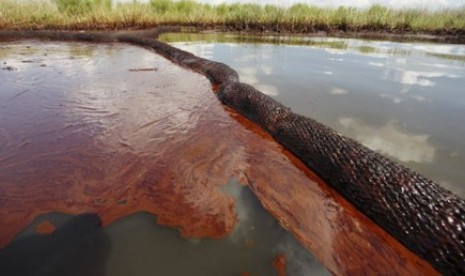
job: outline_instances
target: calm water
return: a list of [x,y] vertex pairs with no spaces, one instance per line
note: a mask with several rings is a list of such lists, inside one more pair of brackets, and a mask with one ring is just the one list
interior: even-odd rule
[[[0,275],[23,275],[29,273],[57,275],[70,270],[79,275],[238,275],[242,272],[249,272],[253,275],[278,275],[272,266],[272,259],[281,254],[287,255],[289,275],[328,275],[327,271],[287,232],[264,210],[248,187],[235,181],[251,166],[259,171],[269,169],[267,162],[284,163],[279,147],[246,129],[229,115],[213,94],[207,79],[177,66],[145,49],[121,44],[107,45],[76,43],[45,43],[34,41],[0,43],[0,247]],[[105,225],[103,229],[78,223],[69,214],[98,213]],[[276,155],[257,165],[253,160],[257,146],[252,143],[269,144],[268,150],[257,150]],[[46,220],[56,227],[55,235],[37,234],[34,230]],[[216,238],[181,238],[187,236]]]
[[[46,275],[53,271],[52,275],[60,275],[55,267],[66,266],[76,271],[76,275],[109,275],[113,276],[140,275],[226,275],[237,276],[244,272],[248,272],[252,275],[277,275],[271,264],[274,257],[284,253],[287,257],[287,275],[330,275],[314,259],[308,251],[298,244],[292,235],[282,229],[273,217],[266,212],[257,201],[251,190],[232,181],[224,188],[236,199],[240,222],[230,236],[219,240],[205,239],[181,239],[178,231],[172,228],[162,227],[156,224],[156,216],[143,212],[133,214],[118,220],[101,230],[97,229],[87,236],[80,234],[76,227],[62,231],[69,222],[75,217],[61,213],[52,213],[38,217],[28,228],[21,233],[13,244],[4,251],[0,251],[0,262],[7,260],[22,268],[25,273],[53,268]],[[57,232],[61,232],[62,240],[57,239],[48,243],[46,249],[43,248],[44,236],[36,233],[33,228],[47,220],[57,227]],[[13,259],[10,252],[14,252],[22,258]],[[93,243],[93,249],[86,248],[86,243]]]
[[313,118],[330,126],[339,132],[355,139],[374,150],[381,152],[432,179],[465,198],[465,123],[465,45],[430,44],[426,43],[401,43],[385,41],[373,41],[350,39],[289,37],[262,37],[216,34],[164,34],[160,39],[205,58],[226,63],[238,72],[242,81],[250,84],[300,113]]

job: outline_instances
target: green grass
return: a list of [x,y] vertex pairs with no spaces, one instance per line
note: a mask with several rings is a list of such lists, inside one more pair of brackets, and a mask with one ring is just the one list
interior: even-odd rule
[[391,31],[400,32],[407,31],[444,32],[463,31],[465,27],[465,7],[452,10],[433,11],[413,9],[395,10],[378,5],[365,9],[361,9],[342,7],[334,9],[309,6],[302,4],[297,4],[287,8],[283,8],[270,5],[261,6],[256,4],[223,4],[215,6],[199,3],[192,0],[153,0],[147,4],[142,4],[135,1],[128,4],[121,4],[113,7],[110,0],[54,0],[46,1],[28,0],[1,0],[0,13],[0,28],[5,29],[107,29],[140,28],[162,25],[190,25],[210,27],[218,27],[237,30],[303,32],[309,32],[321,30],[364,31]]

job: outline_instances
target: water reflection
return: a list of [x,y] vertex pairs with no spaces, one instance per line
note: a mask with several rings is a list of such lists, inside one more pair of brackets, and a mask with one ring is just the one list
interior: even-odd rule
[[[338,131],[387,154],[401,162],[440,183],[448,183],[447,187],[465,197],[464,175],[465,149],[465,126],[462,122],[465,112],[465,98],[463,91],[465,80],[465,46],[427,43],[404,43],[368,40],[296,37],[291,40],[324,42],[311,44],[286,43],[286,37],[278,39],[281,44],[272,44],[266,39],[245,43],[242,38],[233,44],[233,35],[227,35],[228,44],[222,43],[223,35],[196,34],[185,36],[167,34],[161,37],[177,46],[201,56],[200,47],[210,47],[209,58],[228,64],[240,73],[242,81],[250,83],[300,113],[316,119],[334,128]],[[340,118],[358,118],[354,121],[344,121],[347,127],[341,124]],[[362,138],[375,135],[377,131],[383,132],[376,138]],[[338,42],[339,47],[324,44]],[[269,93],[266,89],[267,85],[273,87]],[[256,55],[261,57],[243,59]]]
[[[269,63],[271,59],[272,53],[267,51],[263,51],[259,48],[251,46],[246,48],[248,49],[238,56],[234,58],[236,62],[243,65],[236,68],[241,81],[251,84],[265,93],[271,96],[275,96],[279,95],[279,91],[277,87],[270,83],[263,83],[259,81],[260,76],[271,76],[276,65]],[[217,49],[212,45],[208,44],[204,45],[194,44],[192,45],[184,45],[185,49],[197,54],[198,55],[209,59],[213,59]],[[236,47],[232,44],[226,44],[231,50]]]
[[339,122],[351,136],[373,150],[378,151],[389,156],[394,157],[403,162],[408,162],[429,163],[434,162],[436,151],[433,145],[430,144],[429,139],[429,135],[421,135],[413,134],[400,130],[396,121],[390,121],[385,125],[373,127],[365,124],[359,120],[352,118],[340,118]]
[[345,95],[349,94],[349,91],[346,90],[342,88],[336,87],[334,87],[332,88],[330,93],[333,95]]
[[[432,67],[424,66],[427,64],[416,64],[412,65],[407,63],[405,59],[396,59],[394,64],[387,63],[369,63],[370,65],[378,67],[385,67],[383,74],[385,79],[402,84],[402,87],[399,93],[406,93],[410,91],[413,86],[431,87],[435,86],[438,81],[442,82],[446,82],[446,79],[463,78],[463,76],[457,74],[452,70],[446,66],[441,67],[437,65]],[[427,71],[422,71],[426,69]]]
[[210,43],[233,43],[256,44],[256,45],[268,43],[278,45],[282,44],[287,45],[300,45],[339,49],[345,49],[349,46],[345,40],[329,38],[309,38],[301,36],[285,36],[263,35],[238,34],[216,33],[167,33],[160,35],[160,39],[166,42],[193,41],[199,42],[203,44]]
[[0,275],[7,275],[16,276],[25,275],[99,275],[105,275],[105,267],[111,247],[111,243],[108,235],[102,230],[100,218],[94,214],[83,214],[81,215],[67,218],[67,221],[55,229],[52,234],[25,234],[2,250],[0,252]]
[[444,74],[442,73],[428,72],[419,72],[406,70],[399,73],[400,77],[396,80],[405,85],[401,92],[405,93],[408,92],[408,88],[405,88],[410,85],[429,86],[431,87],[435,85],[435,81],[431,79],[436,78],[444,76]]
[[450,54],[450,50],[448,53],[442,53],[428,52],[425,54],[435,57],[448,60],[460,62],[465,62],[465,55],[454,54]]
[[236,206],[239,216],[239,222],[233,236],[218,240],[204,239],[182,239],[176,230],[162,227],[155,224],[156,217],[146,213],[138,213],[119,220],[113,223],[105,230],[111,238],[113,244],[107,267],[107,275],[145,275],[149,274],[164,275],[237,275],[247,272],[253,275],[276,275],[271,263],[273,258],[284,253],[288,258],[287,272],[291,275],[307,275],[310,270],[313,275],[329,275],[324,269],[320,269],[313,258],[306,249],[297,243],[293,237],[279,226],[274,218],[269,215],[259,204],[249,188],[233,181],[228,184],[226,189],[234,193],[239,192],[234,195],[240,202]]
[[76,44],[78,45],[70,45],[68,46],[69,54],[71,58],[91,58],[95,53],[95,49],[94,47],[89,45],[87,46],[80,44]]
[[288,36],[276,36],[260,35],[238,34],[204,33],[170,33],[159,36],[161,40],[171,43],[182,41],[194,41],[201,44],[220,43],[237,44],[235,43],[246,44],[261,45],[266,44],[283,45],[306,46],[325,49],[333,53],[358,53],[375,57],[410,56],[424,57],[429,56],[460,63],[465,62],[465,50],[463,45],[434,44],[426,43],[401,43],[385,41],[376,41],[353,39],[345,39],[322,37]]
[[212,43],[245,44],[261,45],[266,44],[283,45],[306,46],[324,49],[334,54],[355,53],[377,57],[407,56],[422,57],[432,56],[437,58],[451,61],[462,62],[465,60],[465,47],[461,45],[435,44],[427,43],[401,43],[385,41],[377,41],[354,39],[346,39],[322,37],[290,36],[278,36],[260,35],[238,34],[204,33],[169,33],[160,35],[160,39],[166,42],[171,43],[186,41],[192,41],[204,45]]
[[[247,186],[241,185],[232,180],[225,188],[240,202],[237,206],[241,223],[236,226],[241,234],[218,240],[204,239],[185,239],[179,236],[179,232],[175,229],[163,227],[156,224],[157,218],[152,214],[141,212],[119,219],[102,230],[98,216],[89,214],[77,216],[72,216],[59,213],[50,213],[39,217],[26,229],[21,233],[17,239],[0,252],[0,275],[169,275],[237,275],[246,272],[256,275],[276,275],[271,263],[276,256],[284,254],[287,258],[286,272],[294,276],[307,275],[310,270],[313,275],[330,275],[323,268],[319,266],[309,252],[295,240],[291,234],[280,227],[276,220],[263,209]],[[45,223],[55,228],[48,233],[38,233],[38,229]],[[240,216],[247,212],[247,216]]]

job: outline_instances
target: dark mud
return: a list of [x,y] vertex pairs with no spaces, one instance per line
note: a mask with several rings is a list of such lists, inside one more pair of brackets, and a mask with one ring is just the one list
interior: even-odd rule
[[[391,29],[380,27],[371,26],[361,27],[355,27],[347,25],[330,25],[286,24],[250,24],[229,22],[222,24],[190,23],[186,24],[174,23],[164,23],[163,26],[157,26],[153,24],[143,24],[139,23],[134,26],[125,24],[108,27],[104,25],[93,26],[89,29],[85,26],[69,26],[65,28],[56,28],[52,27],[53,31],[64,32],[72,32],[79,31],[88,33],[97,30],[101,32],[127,32],[143,34],[147,34],[147,29],[154,29],[158,30],[169,29],[188,30],[189,32],[200,31],[235,32],[240,33],[264,35],[290,35],[321,36],[349,38],[375,39],[397,41],[428,42],[455,43],[465,43],[465,30],[461,29],[423,30],[413,30],[408,27],[402,27]],[[35,31],[43,31],[43,28],[32,29]],[[28,30],[19,29],[15,31],[24,31],[28,32]]]
[[432,31],[414,31],[407,29],[387,29],[365,28],[340,28],[332,26],[310,26],[306,25],[300,26],[278,26],[274,25],[232,24],[225,24],[220,26],[216,25],[196,24],[190,24],[186,25],[172,25],[184,32],[209,32],[232,33],[237,33],[251,35],[278,35],[276,36],[290,35],[312,37],[326,37],[353,38],[368,39],[385,40],[401,42],[431,42],[444,43],[461,44],[465,43],[465,30],[460,29],[456,29]]
[[465,43],[465,31],[459,29],[435,31],[414,31],[406,29],[380,30],[369,28],[362,28],[358,29],[352,28],[342,28],[326,26],[320,26],[310,27],[305,25],[303,26],[281,27],[271,26],[248,26],[238,24],[240,25],[231,25],[220,27],[214,27],[211,29],[221,32],[240,32],[244,33],[266,35],[273,34],[284,35],[288,34],[297,35],[316,36],[320,37],[322,36],[347,38],[375,39],[396,41],[427,42],[458,43]]
[[[278,172],[290,170],[273,169],[272,163],[281,158],[282,152],[276,152],[277,156],[269,158],[269,148],[262,148],[263,141],[251,142],[246,143],[254,146],[248,149],[262,153],[257,155],[258,159],[252,160],[248,164],[264,164],[267,159],[271,164],[258,172],[251,165],[244,173],[245,178],[263,204],[280,222],[297,236],[301,242],[308,246],[329,269],[335,274],[394,272],[401,274],[433,273],[430,267],[418,259],[380,229],[360,215],[339,197],[336,201],[328,200],[328,195],[335,196],[331,191],[325,192],[320,191],[315,196],[315,189],[307,186],[309,175],[321,187],[322,182],[289,154],[286,160],[293,160],[292,167],[300,168],[300,172],[305,171],[302,182],[289,179]],[[226,65],[198,58],[193,55],[147,37],[125,33],[60,33],[43,31],[18,33],[0,32],[0,38],[33,38],[105,42],[126,42],[149,48],[179,65],[203,74],[209,78],[213,85],[221,91],[221,99],[254,121],[263,122],[262,126],[274,135],[274,123],[279,123],[282,116],[288,117],[289,111],[284,107],[274,108],[276,104],[270,104],[270,99],[258,92],[254,94],[247,93],[250,89],[238,83],[237,73]],[[416,253],[420,254],[442,272],[446,273],[461,270],[456,261],[461,259],[455,254],[451,257],[440,248],[438,253],[449,261],[439,261],[418,251],[416,244],[424,243],[426,238],[429,244],[444,245],[446,249],[450,245],[440,237],[420,237],[415,235],[399,236],[403,231],[403,224],[399,230],[395,221],[393,226],[388,227],[388,231]],[[328,183],[341,192],[363,212],[376,221],[372,213],[365,211],[372,208],[372,203],[384,199],[368,197],[363,205],[358,204],[359,199],[350,197],[357,196],[370,186],[362,186],[358,193],[345,193],[337,182],[329,179]],[[296,151],[293,145],[290,149],[312,169],[321,173],[320,164],[337,173],[338,168],[331,169],[331,163],[308,161],[304,155],[306,142],[305,138]],[[441,212],[455,211],[456,206],[460,211],[463,203],[451,194],[444,192],[451,200],[441,201],[436,208]],[[210,218],[214,221],[207,221],[198,229],[207,228],[218,234],[218,229],[223,229],[218,236],[226,234],[232,226],[229,222],[218,224],[216,218]],[[428,213],[425,206],[409,209],[410,203],[407,202],[407,208],[402,210],[400,216],[412,219],[418,218],[417,213]],[[323,140],[328,136],[337,138],[335,143],[350,146],[345,137],[333,136],[332,131],[323,127],[320,133]],[[464,250],[460,243],[464,234],[459,230],[451,241],[455,249]],[[397,183],[388,182],[384,192],[393,194],[402,193]],[[198,219],[184,212],[183,208],[165,207],[169,210],[177,210],[185,215],[186,223],[191,224]],[[426,192],[430,199],[434,202],[436,186],[426,181]],[[226,90],[232,99],[239,95],[251,98],[245,99],[238,97],[243,103],[228,103]],[[443,218],[434,215],[425,219],[435,225],[440,225]],[[242,119],[231,115],[256,133],[261,133],[258,129]],[[261,109],[271,111],[271,116],[255,113],[256,103]],[[374,166],[383,166],[385,159],[374,157]],[[414,193],[408,199],[412,203],[423,199]],[[407,170],[405,176],[416,180],[418,175]],[[210,135],[211,141],[208,145],[215,145],[215,140],[223,136]],[[233,202],[226,200],[226,209],[232,210]],[[278,134],[278,141],[287,146],[287,138],[282,139]],[[239,136],[230,134],[230,142],[236,141]],[[164,224],[169,225],[178,225],[168,218]],[[381,214],[392,211],[392,207],[385,210],[378,210]],[[459,216],[452,226],[463,222]],[[363,150],[363,154],[372,155],[374,152]],[[194,235],[184,228],[185,236]],[[350,175],[353,170],[338,171]],[[344,187],[351,187],[352,183],[346,181]],[[322,201],[313,200],[314,196],[322,198]],[[389,202],[389,205],[396,206],[397,202]],[[253,101],[257,94],[260,101]],[[365,169],[373,168],[364,163]],[[366,156],[355,156],[356,160]],[[149,197],[145,204],[153,201]],[[357,244],[357,250],[354,250],[353,244]],[[325,180],[327,175],[319,175]],[[167,178],[160,178],[170,180],[174,175]],[[326,152],[330,157],[332,152]],[[173,188],[167,186],[167,191]],[[308,189],[308,194],[302,191]],[[377,160],[384,161],[377,164]],[[234,156],[234,151],[229,152]]]

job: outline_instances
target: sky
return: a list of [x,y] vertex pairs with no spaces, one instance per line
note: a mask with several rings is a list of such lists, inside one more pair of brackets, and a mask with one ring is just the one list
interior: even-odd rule
[[[465,6],[465,0],[348,0],[344,1],[338,0],[197,0],[198,2],[214,4],[238,2],[244,3],[245,2],[261,4],[277,4],[281,6],[288,6],[297,3],[304,3],[324,7],[329,7],[348,6],[362,8],[370,6],[374,4],[381,4],[384,6],[395,8],[422,8],[435,9],[454,8],[462,6]],[[115,0],[118,2],[127,2],[133,0]],[[150,0],[136,0],[139,2],[147,2]]]

